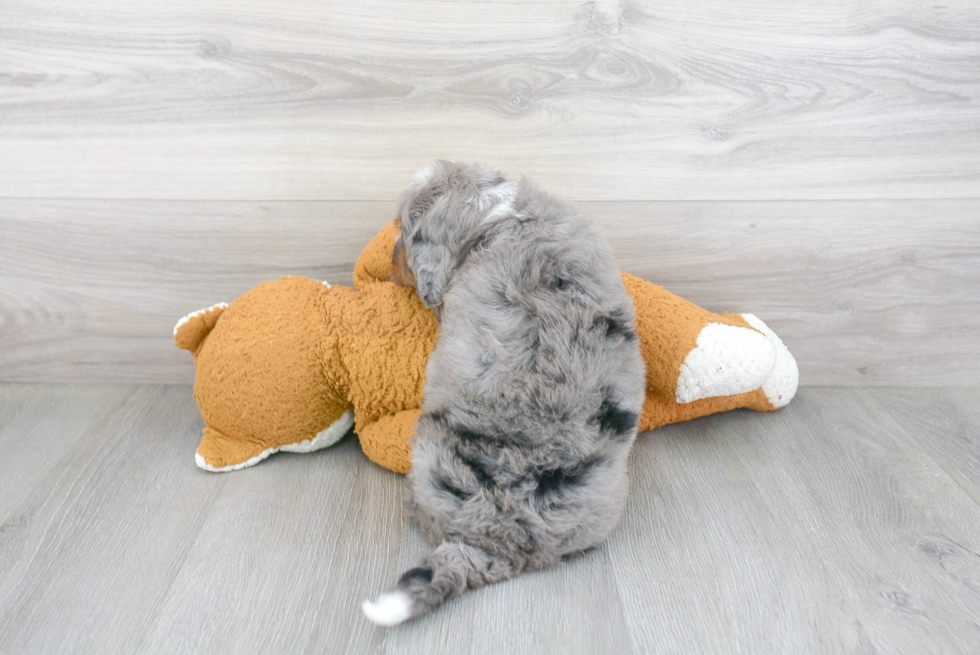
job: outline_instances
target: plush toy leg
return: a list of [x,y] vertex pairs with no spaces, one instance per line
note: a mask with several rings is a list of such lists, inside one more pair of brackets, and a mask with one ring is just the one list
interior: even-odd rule
[[196,463],[200,468],[213,472],[224,472],[238,470],[255,464],[278,452],[287,452],[306,453],[325,448],[334,444],[344,436],[353,424],[353,413],[347,410],[329,426],[309,439],[269,448],[268,443],[231,438],[210,426],[204,427],[202,440],[195,456]]
[[414,435],[416,422],[421,414],[421,409],[411,409],[384,416],[374,422],[356,428],[364,453],[373,461],[383,467],[398,473],[406,474],[411,466],[409,457],[411,450],[411,439]]
[[775,348],[766,336],[746,325],[740,326],[714,321],[701,328],[695,346],[681,362],[675,388],[675,398],[680,404],[708,398],[745,393],[759,387],[774,371],[776,360]]
[[711,397],[746,393],[760,386],[773,371],[776,360],[775,348],[766,336],[753,328],[740,316],[714,314],[647,281],[624,273],[623,281],[634,300],[637,314],[636,327],[647,369],[647,387],[661,395],[674,397],[677,402],[684,403]]
[[647,399],[639,426],[644,430],[738,407],[771,410],[789,403],[796,389],[797,372],[795,360],[776,335],[754,316],[720,315],[705,310],[647,281],[624,273],[623,281],[634,300],[637,313],[637,331],[647,368]]
[[710,398],[683,404],[677,403],[674,398],[648,391],[639,423],[639,431],[651,430],[666,425],[686,421],[703,416],[739,408],[746,408],[758,411],[771,411],[775,408],[768,401],[760,388],[748,393],[735,395]]
[[223,472],[241,469],[259,462],[273,453],[266,445],[255,441],[247,441],[236,438],[232,438],[207,425],[203,430],[202,440],[195,455],[195,459],[198,466],[203,469],[214,472]]
[[364,249],[356,261],[353,276],[355,288],[362,291],[367,285],[381,281],[388,281],[394,246],[396,240],[399,235],[399,230],[396,223],[392,221],[381,230]]
[[747,393],[701,399],[686,403],[678,403],[675,396],[649,388],[640,421],[640,430],[649,430],[663,425],[685,421],[711,414],[738,408],[745,408],[761,411],[771,411],[787,405],[795,395],[798,385],[798,369],[796,361],[780,339],[763,322],[753,315],[746,314],[739,317],[749,325],[769,338],[776,352],[776,362],[771,373],[759,387]]

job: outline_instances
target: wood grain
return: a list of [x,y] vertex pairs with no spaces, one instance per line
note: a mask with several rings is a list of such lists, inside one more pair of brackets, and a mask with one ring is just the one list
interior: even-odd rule
[[914,431],[884,424],[880,404],[865,401],[888,398],[881,389],[853,393],[850,389],[807,389],[786,409],[764,416],[745,411],[713,416],[646,434],[634,450],[631,498],[619,537],[610,540],[608,548],[625,607],[646,609],[627,618],[637,652],[971,652],[977,644],[980,600],[976,584],[980,575],[980,508],[917,444]]
[[515,173],[528,173],[557,192],[577,200],[865,199],[977,197],[980,174],[980,74],[980,6],[970,0],[934,4],[874,2],[774,3],[581,1],[450,3],[429,0],[365,2],[210,2],[182,5],[115,0],[87,5],[6,0],[0,41],[0,197],[392,200],[412,171],[430,157],[484,160]]
[[[412,622],[385,634],[383,652],[391,654],[410,653],[533,653],[561,655],[571,652],[621,654],[634,652],[627,619],[631,609],[623,605],[618,582],[612,574],[608,553],[599,549],[566,565],[557,577],[550,571],[536,572],[465,595],[445,605],[427,621]],[[431,548],[413,525],[403,524],[399,562],[379,582],[377,589],[389,588],[403,572],[418,565]]]
[[77,445],[95,425],[103,424],[107,418],[119,412],[129,400],[132,393],[113,386],[70,386],[0,385],[0,452],[2,456],[0,467],[0,577],[6,579],[17,565],[22,549],[26,526],[34,522],[52,492],[51,486],[70,464]]
[[228,476],[194,542],[188,544],[184,563],[174,576],[155,618],[139,641],[138,652],[163,652],[376,652],[383,635],[369,628],[359,609],[362,600],[375,592],[377,572],[388,565],[392,545],[398,537],[397,509],[400,505],[400,478],[369,463],[352,437],[335,447],[314,457],[290,456],[270,467],[257,467],[240,476]]
[[[804,385],[980,386],[980,247],[980,200],[925,201],[884,201],[700,203],[578,203],[581,210],[604,226],[621,266],[714,311],[754,312],[778,332],[798,359]],[[215,303],[231,301],[261,281],[285,275],[302,275],[348,285],[359,249],[394,215],[394,203],[13,200],[0,200],[0,379],[11,381],[192,382],[192,358],[172,345],[172,327],[180,316]]]
[[601,213],[621,266],[713,311],[751,312],[763,319],[781,336],[800,364],[801,385],[980,386],[980,370],[973,364],[980,356],[980,204],[976,200],[924,201],[716,203],[617,203],[586,208]]
[[[173,578],[225,480],[193,475],[193,450],[201,423],[184,388],[118,387],[113,395],[118,409],[103,413],[75,440],[55,444],[51,438],[76,428],[73,415],[38,412],[32,417],[44,438],[35,440],[57,463],[18,506],[5,515],[25,517],[0,536],[4,553],[4,575],[0,582],[0,650],[7,652],[36,652],[60,650],[99,652],[136,652],[134,638],[142,635]],[[85,398],[84,386],[73,395]]]
[[429,547],[401,511],[402,478],[370,463],[350,436],[328,450],[306,455],[280,454],[253,468],[229,474],[204,473],[192,463],[201,423],[188,386],[0,385],[0,481],[13,481],[0,499],[0,652],[275,652],[488,653],[805,652],[972,653],[977,642],[980,598],[980,504],[946,470],[976,453],[980,390],[803,389],[794,403],[776,413],[734,411],[641,434],[631,460],[631,493],[623,522],[604,547],[559,569],[531,574],[467,594],[431,615],[388,631],[367,623],[357,606],[418,561]]
[[980,505],[980,408],[973,400],[973,389],[889,389],[872,391],[864,390],[857,391],[870,406],[888,429],[899,431],[908,431],[915,436],[916,443],[938,463],[947,475],[959,485],[964,492]]
[[187,382],[193,378],[192,360],[173,346],[172,330],[176,320],[192,311],[235,298],[262,281],[295,274],[350,285],[354,262],[361,249],[392,216],[393,204],[366,207],[361,203],[272,203],[98,202],[51,201],[38,203],[8,200],[0,202],[0,311],[0,378],[10,380],[53,380]]

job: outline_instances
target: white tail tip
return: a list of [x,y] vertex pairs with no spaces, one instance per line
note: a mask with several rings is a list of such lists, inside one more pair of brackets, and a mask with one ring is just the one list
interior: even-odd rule
[[412,600],[401,591],[395,591],[382,594],[375,603],[366,599],[362,604],[362,609],[367,618],[377,624],[384,626],[394,626],[408,619],[411,615]]

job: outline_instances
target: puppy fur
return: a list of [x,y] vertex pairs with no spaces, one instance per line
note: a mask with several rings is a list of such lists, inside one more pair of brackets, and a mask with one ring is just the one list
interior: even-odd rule
[[526,180],[513,181],[481,166],[437,161],[415,175],[400,200],[401,235],[396,249],[405,270],[399,279],[413,281],[421,299],[440,314],[440,337],[428,363],[422,416],[417,424],[406,487],[406,507],[437,548],[420,566],[403,574],[395,589],[364,605],[366,615],[388,626],[426,612],[464,591],[516,576],[524,570],[548,568],[601,544],[621,517],[628,488],[627,461],[644,399],[644,366],[634,328],[634,310],[608,246],[597,227],[567,204],[555,199]]

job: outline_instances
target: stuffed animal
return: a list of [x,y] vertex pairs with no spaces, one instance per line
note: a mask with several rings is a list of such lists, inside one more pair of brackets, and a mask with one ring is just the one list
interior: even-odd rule
[[[182,318],[173,331],[177,346],[193,353],[196,370],[194,393],[205,424],[195,461],[208,471],[228,471],[250,466],[279,451],[307,452],[333,445],[353,426],[366,455],[377,464],[399,473],[407,473],[414,425],[421,412],[426,362],[438,336],[438,321],[412,291],[387,281],[398,227],[392,222],[377,235],[358,258],[354,274],[355,289],[297,277],[264,282],[229,305],[220,304]],[[641,431],[734,408],[768,411],[787,405],[797,391],[797,363],[778,337],[759,319],[750,314],[714,314],[635,276],[622,274],[637,309],[636,328],[646,365],[647,395],[639,427]]]

